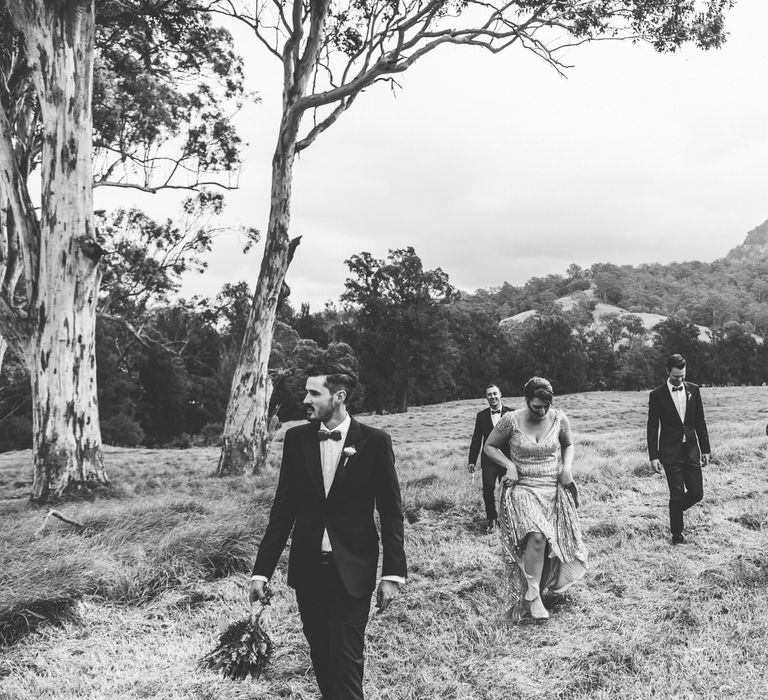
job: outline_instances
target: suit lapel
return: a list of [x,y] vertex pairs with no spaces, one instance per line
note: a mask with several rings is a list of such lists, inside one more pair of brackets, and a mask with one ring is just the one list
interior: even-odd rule
[[684,418],[683,423],[686,426],[689,415],[689,412],[691,408],[691,404],[693,400],[693,393],[686,382],[683,382],[683,386],[684,388],[686,401]]
[[322,469],[319,444],[317,434],[320,427],[319,421],[315,430],[308,430],[304,433],[302,443],[302,449],[304,457],[304,461],[307,468],[309,480],[311,481],[321,496],[325,498]]
[[663,386],[663,392],[665,396],[665,399],[672,414],[681,425],[683,422],[680,417],[676,404],[673,398],[668,385],[665,383]]
[[[343,482],[346,476],[347,467],[350,462],[354,464],[354,462],[357,458],[357,454],[348,457],[342,452],[328,495],[329,499]],[[361,450],[363,446],[361,426],[357,419],[351,418],[350,427],[347,434],[343,449],[354,447],[357,451]]]
[[490,411],[490,407],[483,410],[484,416],[484,422],[486,423],[485,430],[485,434],[488,435],[493,427],[491,415]]

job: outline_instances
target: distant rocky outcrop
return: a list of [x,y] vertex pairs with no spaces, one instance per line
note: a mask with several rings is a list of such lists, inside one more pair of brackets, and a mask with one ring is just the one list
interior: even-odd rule
[[[712,262],[696,261],[617,266],[609,263],[597,263],[586,270],[569,268],[568,276],[552,275],[530,281],[523,287],[502,289],[498,296],[513,309],[534,307],[503,319],[500,323],[501,330],[513,335],[523,322],[539,314],[535,309],[546,307],[554,296],[559,296],[554,302],[564,311],[578,311],[580,319],[574,323],[583,327],[591,306],[592,329],[606,330],[606,316],[633,316],[639,318],[645,331],[651,331],[668,318],[667,313],[713,325],[697,325],[700,340],[709,343],[713,340],[712,327],[719,332],[733,322],[752,326],[752,336],[760,345],[768,335],[768,224],[767,220],[747,233],[743,243],[730,250],[727,255]],[[628,308],[646,310],[629,312]]]
[[744,243],[734,248],[726,255],[726,259],[738,262],[745,261],[764,260],[768,259],[768,220],[767,220],[747,233]]
[[[640,319],[646,331],[652,331],[657,325],[666,320],[667,316],[653,313],[631,312],[618,306],[597,301],[594,288],[583,291],[579,291],[559,298],[554,301],[566,312],[575,309],[582,300],[595,303],[592,313],[593,321],[592,327],[596,330],[606,330],[605,318],[609,316],[633,316]],[[535,310],[528,310],[501,320],[500,327],[504,332],[513,332],[516,327],[527,319],[537,316],[539,312]],[[705,326],[697,325],[700,341],[712,343],[712,330]]]

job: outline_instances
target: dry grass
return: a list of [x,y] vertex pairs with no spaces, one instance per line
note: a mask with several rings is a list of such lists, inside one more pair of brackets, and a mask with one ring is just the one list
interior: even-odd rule
[[[592,563],[584,584],[549,602],[554,612],[548,624],[507,627],[502,620],[500,547],[496,538],[485,536],[479,478],[473,490],[464,467],[473,417],[482,402],[458,402],[364,420],[390,431],[395,442],[408,524],[406,531],[410,570],[407,588],[386,615],[372,615],[367,640],[366,693],[370,700],[554,698],[767,697],[768,595],[768,483],[766,477],[768,389],[764,388],[704,389],[716,463],[705,471],[705,500],[687,515],[690,545],[672,548],[668,542],[665,482],[648,470],[644,440],[646,393],[579,394],[560,398],[575,431],[582,520]],[[247,572],[271,501],[276,469],[258,478],[219,480],[211,477],[216,457],[214,450],[160,451],[109,450],[110,475],[120,485],[116,499],[64,506],[65,514],[85,524],[84,532],[54,521],[35,539],[44,512],[26,504],[29,453],[0,454],[0,517],[7,541],[0,553],[0,633],[13,643],[0,658],[0,699],[67,698],[316,698],[317,693],[292,594],[278,572],[271,622],[278,654],[265,680],[233,683],[196,669],[197,659],[214,645],[219,626],[244,615]]]

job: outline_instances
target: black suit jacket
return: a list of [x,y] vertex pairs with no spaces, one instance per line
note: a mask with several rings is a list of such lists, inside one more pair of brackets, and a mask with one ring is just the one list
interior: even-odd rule
[[686,410],[684,421],[681,420],[666,383],[650,392],[649,399],[647,430],[647,441],[650,460],[659,459],[664,464],[671,464],[681,462],[696,466],[700,465],[701,453],[710,454],[710,447],[708,433],[699,387],[689,382],[683,382],[687,398]]
[[[495,462],[485,454],[482,448],[485,442],[493,429],[491,417],[490,407],[489,407],[477,413],[474,430],[471,441],[469,455],[468,464],[475,464],[479,453],[481,456],[481,467],[486,466],[495,465]],[[514,409],[501,405],[501,416]],[[507,447],[501,449],[507,457],[509,456]]]
[[345,445],[356,447],[357,453],[347,459],[343,454],[327,497],[324,489],[318,437],[319,422],[293,427],[286,432],[279,478],[268,524],[257,553],[253,574],[271,577],[293,528],[288,567],[288,584],[294,588],[316,582],[317,578],[323,532],[327,528],[336,564],[342,581],[349,594],[355,597],[369,596],[375,587],[379,548],[379,538],[374,520],[374,508],[379,511],[383,552],[382,575],[406,576],[406,562],[403,543],[403,520],[400,492],[391,440],[386,432],[362,424],[352,418]]

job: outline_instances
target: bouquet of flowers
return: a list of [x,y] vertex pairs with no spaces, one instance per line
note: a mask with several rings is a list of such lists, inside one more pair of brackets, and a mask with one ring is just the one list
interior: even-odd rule
[[257,611],[250,616],[233,623],[220,635],[218,645],[201,659],[200,664],[202,668],[218,671],[227,679],[242,680],[249,676],[255,680],[265,671],[274,651],[274,645],[263,624],[262,613],[271,600],[272,592],[268,590],[267,596]]

